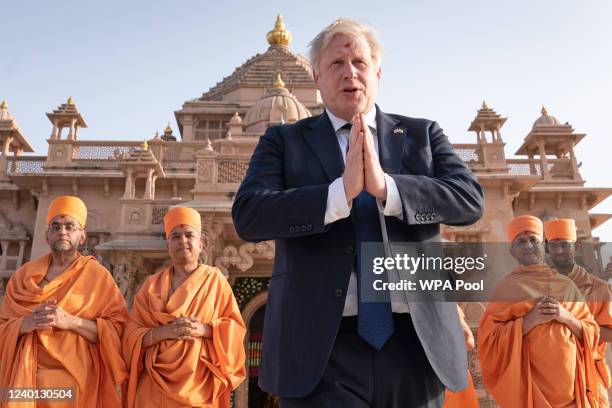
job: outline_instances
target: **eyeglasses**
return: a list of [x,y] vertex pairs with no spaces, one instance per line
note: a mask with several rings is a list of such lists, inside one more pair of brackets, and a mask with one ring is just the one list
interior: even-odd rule
[[67,233],[70,233],[82,230],[82,228],[79,228],[76,224],[70,223],[63,224],[57,223],[53,223],[48,227],[48,231],[54,233],[59,233],[62,229],[63,228],[65,229]]
[[532,237],[526,240],[519,240],[514,242],[513,245],[518,248],[522,249],[533,246],[533,247],[541,245],[542,243],[540,240],[534,237]]
[[567,241],[549,241],[548,244],[551,249],[562,249],[566,250],[572,248],[573,242]]

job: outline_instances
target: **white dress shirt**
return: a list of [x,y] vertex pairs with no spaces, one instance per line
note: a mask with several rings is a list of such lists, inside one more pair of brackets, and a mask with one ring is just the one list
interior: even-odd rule
[[[401,200],[395,180],[385,173],[385,178],[387,190],[387,195],[384,207],[382,200],[377,199],[378,209],[386,255],[390,257],[386,226],[383,216],[394,216],[403,220]],[[350,216],[351,206],[347,202],[344,187],[343,178],[339,177],[330,184],[329,188],[324,221],[325,225]],[[343,316],[353,316],[358,314],[358,299],[357,278],[354,269],[351,273],[343,312]],[[326,108],[327,114],[336,133],[345,164],[350,130],[341,128],[349,122],[336,116]],[[396,313],[409,313],[407,301],[403,295],[398,291],[391,291],[390,295],[392,311]],[[371,132],[376,153],[378,156],[378,141],[376,125],[376,111],[373,107],[365,116],[365,121]],[[396,280],[389,276],[389,282]]]

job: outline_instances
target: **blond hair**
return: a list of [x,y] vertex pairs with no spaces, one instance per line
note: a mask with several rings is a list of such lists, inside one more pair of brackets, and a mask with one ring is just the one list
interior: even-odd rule
[[349,19],[338,19],[321,31],[309,44],[309,57],[313,74],[319,69],[319,65],[321,55],[332,39],[338,35],[345,35],[352,38],[356,38],[362,36],[368,43],[371,50],[371,56],[374,62],[379,66],[382,55],[382,46],[374,30],[371,26]]

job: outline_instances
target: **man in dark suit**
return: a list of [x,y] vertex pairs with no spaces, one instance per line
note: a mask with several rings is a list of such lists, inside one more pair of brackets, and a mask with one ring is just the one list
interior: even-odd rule
[[439,224],[466,225],[476,222],[482,214],[483,193],[474,176],[458,156],[436,122],[383,113],[375,104],[380,74],[380,45],[370,28],[350,20],[337,20],[311,41],[311,59],[314,79],[325,106],[325,113],[293,124],[270,127],[257,145],[246,176],[236,196],[232,213],[237,233],[247,241],[275,240],[276,254],[265,316],[260,385],[264,390],[281,396],[281,407],[432,407],[441,405],[445,386],[454,392],[467,387],[466,353],[455,303],[414,302],[394,291],[386,302],[367,302],[358,289],[362,280],[360,254],[364,242],[418,242],[439,240]]

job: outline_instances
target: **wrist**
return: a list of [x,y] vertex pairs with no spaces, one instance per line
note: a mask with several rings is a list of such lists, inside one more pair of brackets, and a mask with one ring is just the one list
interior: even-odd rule
[[81,320],[79,317],[67,314],[67,321],[68,329],[70,330],[78,328],[80,326]]
[[152,342],[157,341],[161,341],[166,339],[166,331],[163,326],[158,326],[151,329],[150,339]]

